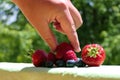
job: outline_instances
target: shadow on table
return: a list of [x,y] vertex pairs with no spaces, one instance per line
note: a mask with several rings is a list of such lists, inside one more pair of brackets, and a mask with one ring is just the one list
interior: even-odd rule
[[48,68],[38,67],[26,67],[24,68],[20,71],[25,71],[38,72],[47,72],[52,68]]

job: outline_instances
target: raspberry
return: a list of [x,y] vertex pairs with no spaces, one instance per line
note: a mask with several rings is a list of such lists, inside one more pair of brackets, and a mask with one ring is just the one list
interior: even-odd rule
[[56,51],[56,58],[59,59],[63,59],[65,53],[69,50],[73,50],[74,52],[74,50],[71,44],[64,42],[62,43],[61,44],[57,46]]
[[54,64],[56,60],[56,57],[54,53],[50,52],[49,54],[48,52],[48,56],[47,61],[52,61]]
[[36,50],[32,55],[32,62],[34,66],[39,67],[43,66],[47,60],[47,54],[42,50]]
[[64,61],[71,60],[75,60],[76,62],[77,58],[76,53],[72,50],[68,50],[64,55],[63,59]]

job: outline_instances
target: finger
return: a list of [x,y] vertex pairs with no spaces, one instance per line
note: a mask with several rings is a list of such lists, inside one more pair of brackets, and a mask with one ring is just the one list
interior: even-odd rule
[[67,7],[67,9],[62,12],[61,12],[59,16],[57,16],[56,20],[57,18],[57,20],[60,24],[63,30],[67,36],[74,48],[76,52],[80,52],[80,48],[77,34],[74,22],[70,13],[68,9]]
[[[43,24],[44,27],[38,29],[38,31],[43,39],[45,40],[53,51],[55,50],[57,46],[57,42],[54,35],[53,34],[47,23]],[[42,25],[41,24],[41,26],[42,26]]]
[[83,22],[79,11],[75,8],[73,4],[68,0],[68,2],[69,10],[73,19],[76,26],[75,26],[77,30],[80,26],[81,26]]
[[42,22],[37,22],[41,20],[39,20],[35,20],[31,22],[34,26],[40,35],[43,39],[43,41],[44,39],[47,44],[48,44],[52,51],[54,51],[56,49],[57,45],[57,41],[50,28],[49,27],[48,23],[47,22],[47,21],[42,20],[40,21]]

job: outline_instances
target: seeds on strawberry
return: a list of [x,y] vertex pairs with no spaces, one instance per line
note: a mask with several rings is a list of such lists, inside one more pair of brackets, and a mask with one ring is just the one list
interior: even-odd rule
[[106,54],[105,56],[105,49],[104,51],[103,47],[98,44],[89,44],[85,46],[84,47],[82,50],[82,54],[81,55],[83,62],[84,62],[89,66],[100,66],[102,63],[103,65],[103,63],[105,59]]

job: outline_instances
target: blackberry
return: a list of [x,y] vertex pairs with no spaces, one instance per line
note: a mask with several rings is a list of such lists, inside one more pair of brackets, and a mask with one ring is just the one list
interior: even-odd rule
[[63,60],[57,60],[55,64],[57,67],[65,67],[65,61]]
[[51,68],[53,67],[54,63],[51,61],[47,61],[45,65],[46,67]]
[[75,64],[77,67],[85,67],[86,65],[82,60],[82,58],[78,58],[78,59]]
[[74,67],[76,62],[75,60],[67,60],[66,62],[66,66],[69,67]]

